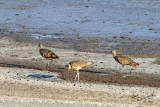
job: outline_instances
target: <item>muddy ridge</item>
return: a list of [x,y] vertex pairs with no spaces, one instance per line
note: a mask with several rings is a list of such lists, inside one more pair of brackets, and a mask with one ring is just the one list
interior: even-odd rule
[[[99,83],[116,84],[131,85],[142,85],[154,87],[160,87],[160,79],[158,76],[154,75],[145,74],[139,73],[134,73],[135,76],[129,76],[125,77],[126,73],[117,73],[119,72],[111,69],[106,70],[108,69],[102,70],[103,69],[98,69],[91,67],[93,68],[91,68],[80,70],[80,82],[84,82]],[[0,66],[7,67],[16,67],[21,68],[34,69],[43,70],[47,70],[51,72],[57,72],[60,74],[60,78],[64,80],[71,81],[76,81],[74,80],[76,73],[77,72],[72,71],[68,74],[66,67],[61,65],[52,65],[48,68],[46,69],[46,64],[41,62],[34,61],[30,62],[31,61],[26,61],[22,60],[22,61],[6,59],[3,59],[3,62],[0,63]],[[105,74],[107,75],[104,75]]]

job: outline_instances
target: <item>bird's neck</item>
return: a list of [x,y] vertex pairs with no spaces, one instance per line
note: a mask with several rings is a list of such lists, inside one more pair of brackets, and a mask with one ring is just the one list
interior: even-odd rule
[[116,53],[113,53],[113,57],[115,58],[116,57]]
[[72,65],[68,64],[68,69],[71,70],[71,66]]
[[44,47],[40,46],[40,50],[41,49]]

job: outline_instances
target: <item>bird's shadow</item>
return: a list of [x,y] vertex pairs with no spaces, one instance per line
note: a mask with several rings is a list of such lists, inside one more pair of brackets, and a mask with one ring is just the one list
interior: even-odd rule
[[24,68],[33,68],[30,66],[20,65],[16,64],[12,64],[4,63],[0,63],[2,65],[13,67]]
[[27,77],[40,78],[53,78],[55,76],[53,75],[46,75],[34,74],[29,74]]
[[114,75],[116,74],[104,72],[95,71],[87,70],[78,70],[81,72],[85,72],[94,73],[107,75]]
[[62,67],[58,67],[57,69],[61,69],[59,70],[66,69]]

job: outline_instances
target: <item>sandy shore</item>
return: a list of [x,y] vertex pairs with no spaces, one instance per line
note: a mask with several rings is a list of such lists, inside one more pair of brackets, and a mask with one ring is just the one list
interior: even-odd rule
[[[105,105],[114,106],[112,105],[121,106],[127,105],[131,106],[140,105],[147,106],[155,105],[159,106],[160,95],[159,93],[160,89],[151,87],[135,86],[130,87],[121,85],[121,86],[117,85],[97,84],[84,83],[76,82],[71,83],[71,82],[60,81],[50,82],[41,80],[31,79],[25,78],[27,79],[21,78],[21,79],[3,75],[0,76],[1,80],[0,83],[1,87],[1,91],[0,92],[1,96],[0,101],[2,102],[1,105],[8,105],[8,104],[4,102],[11,102],[20,105],[23,103],[27,105],[31,105],[35,106],[42,105],[49,106],[53,105],[51,104],[60,106],[67,105],[71,106],[72,105],[83,106],[81,105],[98,106],[107,106]],[[15,71],[19,72],[17,71],[22,70],[24,69],[22,69],[20,69]],[[9,71],[12,69],[8,70]]]
[[[80,52],[72,50],[68,50],[53,48],[47,48],[52,50],[59,55],[60,59],[53,61],[48,69],[45,68],[47,61],[41,57],[37,49],[37,45],[35,44],[22,43],[16,42],[8,38],[4,37],[0,39],[1,52],[0,53],[1,57],[0,70],[1,70],[0,77],[0,106],[9,106],[13,104],[17,106],[54,106],[94,106],[134,106],[138,105],[145,106],[160,106],[160,89],[158,85],[160,72],[159,73],[160,65],[153,64],[154,58],[142,58],[132,59],[141,64],[136,68],[134,68],[127,66],[123,69],[124,73],[120,74],[121,65],[116,62],[113,58],[111,54],[100,54],[96,53]],[[74,81],[75,74],[76,73],[72,71],[68,77],[65,66],[63,66],[67,64],[71,61],[79,59],[87,60],[95,62],[94,66],[86,67],[80,72],[80,81]],[[133,82],[135,78],[139,78],[137,80],[142,81],[140,78],[145,78],[141,75],[149,75],[145,82],[149,84],[146,84],[142,82],[136,83]],[[156,79],[157,85],[155,83],[153,87],[149,87],[151,83],[150,82],[153,76]],[[118,79],[114,79],[113,80],[113,76],[121,79],[120,86],[118,83]],[[134,73],[133,77],[126,74],[130,71]],[[123,80],[131,81],[129,83],[125,83]],[[107,81],[106,82],[106,78],[112,79]],[[98,78],[102,78],[101,80]],[[140,85],[137,84],[141,83]]]

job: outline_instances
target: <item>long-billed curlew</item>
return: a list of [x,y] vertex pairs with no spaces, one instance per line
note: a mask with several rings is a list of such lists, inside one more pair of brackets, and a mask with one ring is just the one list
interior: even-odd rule
[[[43,45],[41,44],[39,44],[39,51],[42,56],[43,57],[47,59],[47,60],[52,60],[51,61],[52,63],[53,59],[58,59],[59,58],[55,53],[50,50],[46,49],[43,49]],[[46,68],[48,67],[50,63],[49,62],[49,61],[48,62]]]
[[114,58],[118,63],[122,64],[123,68],[125,64],[126,65],[129,65],[135,67],[140,64],[133,61],[133,60],[125,56],[116,56],[116,51],[114,49],[112,52]]
[[70,69],[71,70],[77,70],[77,73],[75,79],[76,80],[77,76],[79,81],[79,70],[83,68],[82,67],[88,66],[94,64],[94,62],[86,61],[80,60],[76,60],[71,62],[67,65],[68,69],[68,73]]

